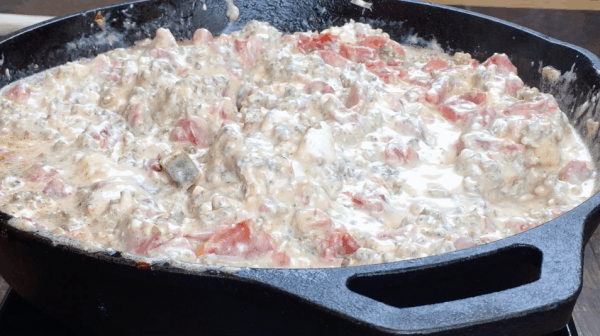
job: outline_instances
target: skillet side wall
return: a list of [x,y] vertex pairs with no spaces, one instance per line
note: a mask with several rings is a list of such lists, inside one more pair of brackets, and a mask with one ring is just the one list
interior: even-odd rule
[[[46,240],[7,226],[0,226],[0,272],[14,290],[45,313],[81,334],[100,335],[258,335],[262,336],[275,335],[341,335],[350,336],[408,334],[381,330],[326,312],[309,303],[300,301],[283,292],[272,289],[259,283],[253,283],[219,271],[209,271],[199,275],[174,270],[167,265],[154,267],[150,270],[138,269],[133,261],[100,253],[94,256],[84,255],[68,246],[53,246]],[[563,327],[570,316],[577,297],[573,297],[548,311],[540,310],[518,317],[450,330],[439,330],[422,334],[440,336],[460,336],[491,335],[529,336],[542,335]]]
[[312,306],[301,303],[280,292],[268,290],[259,284],[241,281],[234,276],[216,271],[200,275],[163,271],[156,267],[151,270],[137,269],[134,263],[100,254],[94,258],[76,253],[70,248],[49,246],[47,241],[33,238],[10,227],[7,231],[3,227],[0,231],[0,272],[14,290],[45,313],[81,334],[112,335],[236,335],[336,335],[343,332],[344,335],[384,335],[316,309]]
[[[467,51],[481,61],[498,51],[508,53],[526,84],[543,88],[565,98],[559,102],[579,132],[585,136],[585,119],[598,114],[598,102],[583,110],[577,109],[600,84],[600,78],[587,54],[523,30],[472,14],[409,2],[389,1],[376,1],[372,12],[337,0],[288,0],[274,2],[246,0],[239,4],[241,16],[237,23],[229,23],[224,15],[226,4],[221,0],[205,1],[209,10],[205,11],[192,0],[167,0],[115,6],[100,11],[105,19],[104,28],[94,22],[96,10],[60,19],[17,34],[0,43],[0,55],[4,55],[4,63],[0,68],[0,88],[15,80],[64,63],[119,47],[130,46],[136,41],[153,35],[155,28],[166,26],[179,38],[190,38],[195,28],[204,27],[216,34],[238,30],[250,19],[269,21],[276,27],[286,32],[323,29],[329,26],[342,24],[351,18],[382,28],[395,39],[404,42],[415,41],[408,37],[416,33],[425,40],[435,39],[447,51]],[[2,216],[0,220],[0,272],[17,292],[53,316],[65,321],[79,320],[82,325],[92,326],[99,334],[196,334],[200,332],[217,335],[239,334],[242,327],[250,333],[271,334],[310,334],[389,334],[325,312],[260,285],[241,281],[234,276],[216,271],[201,276],[170,272],[137,270],[131,262],[105,257],[94,260],[76,251],[55,246],[44,240],[37,240],[8,226],[8,217]],[[565,325],[575,302],[576,297],[558,303],[551,312],[539,312],[514,320],[530,335]],[[578,79],[567,93],[559,87],[545,85],[539,74],[539,64],[550,64],[564,72],[574,69]],[[460,330],[435,332],[436,335],[483,335],[495,330],[511,330],[510,326],[497,321],[485,327],[466,327]],[[585,138],[598,167],[599,150],[597,137]],[[584,243],[599,223],[594,221],[586,226]],[[10,69],[11,77],[5,75],[5,69]],[[270,321],[282,322],[273,325]]]

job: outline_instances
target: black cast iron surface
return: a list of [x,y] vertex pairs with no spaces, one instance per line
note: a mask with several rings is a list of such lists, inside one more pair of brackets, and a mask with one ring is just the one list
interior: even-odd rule
[[[56,244],[34,233],[21,231],[7,224],[11,216],[0,214],[0,273],[19,294],[52,317],[98,334],[149,335],[241,335],[343,335],[542,335],[562,328],[568,321],[581,286],[583,247],[598,224],[600,195],[596,194],[586,202],[564,215],[533,230],[486,245],[443,255],[395,263],[347,268],[286,270],[268,269],[242,269],[232,273],[216,268],[205,271],[187,271],[164,262],[151,264],[150,269],[136,268],[136,262],[119,254],[88,253],[71,246]],[[202,2],[189,0],[155,0],[109,7],[98,10],[106,20],[100,25],[94,22],[96,10],[57,19],[20,32],[0,42],[0,54],[4,61],[0,68],[0,87],[18,79],[64,63],[118,47],[128,46],[142,38],[151,37],[157,27],[168,27],[179,39],[190,38],[196,28],[206,27],[215,35],[240,29],[250,18],[267,21],[285,32],[322,29],[354,19],[382,28],[398,41],[424,44],[433,38],[447,51],[467,51],[481,61],[498,51],[509,54],[525,83],[556,94],[562,109],[586,141],[598,167],[600,147],[597,137],[585,137],[585,120],[598,114],[598,102],[579,107],[600,88],[600,61],[587,51],[556,41],[523,28],[483,16],[455,9],[407,1],[375,0],[372,12],[340,0],[237,0],[242,15],[236,23],[230,23],[224,15],[226,4],[219,0],[205,2],[209,10],[202,10]],[[541,81],[539,70],[541,65],[551,65],[563,72],[572,70],[576,77],[567,90]]]
[[[55,320],[42,313],[13,291],[10,291],[7,297],[0,304],[0,335],[7,336],[37,336],[41,335],[48,336],[77,336],[86,334],[86,330],[77,330],[70,326]],[[568,324],[561,329],[543,336],[579,336],[572,318]]]

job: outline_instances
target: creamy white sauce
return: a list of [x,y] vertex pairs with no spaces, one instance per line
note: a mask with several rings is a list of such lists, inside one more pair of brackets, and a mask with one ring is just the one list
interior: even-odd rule
[[239,19],[240,12],[238,7],[234,4],[233,0],[224,0],[227,2],[228,6],[226,13],[227,18],[232,22],[237,21],[238,17]]
[[[197,30],[192,41],[178,44],[168,30],[159,28],[154,39],[143,41],[128,49],[117,49],[88,60],[70,63],[11,85],[0,93],[0,209],[33,225],[92,245],[147,256],[195,263],[258,267],[332,267],[396,261],[443,253],[500,239],[533,228],[573,208],[593,194],[595,169],[588,151],[551,96],[524,86],[506,55],[498,54],[481,64],[462,52],[450,56],[435,50],[400,46],[379,30],[354,22],[319,33],[284,35],[267,24],[254,21],[238,32],[213,38],[207,30]],[[598,125],[592,121],[587,128],[595,133]]]

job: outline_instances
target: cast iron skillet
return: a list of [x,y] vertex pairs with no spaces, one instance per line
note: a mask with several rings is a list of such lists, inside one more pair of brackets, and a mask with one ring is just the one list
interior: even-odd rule
[[[139,263],[143,258],[103,252],[89,252],[53,241],[37,233],[19,230],[8,224],[10,216],[0,212],[0,272],[14,290],[45,312],[75,328],[99,334],[176,335],[459,335],[542,335],[566,325],[581,287],[583,247],[598,224],[600,194],[596,194],[580,206],[552,221],[524,233],[489,244],[442,255],[395,263],[334,269],[189,269],[163,262]],[[397,41],[418,43],[434,38],[446,51],[467,51],[481,61],[498,51],[508,53],[526,84],[541,87],[558,95],[560,105],[590,147],[598,167],[599,153],[598,134],[586,138],[585,121],[591,117],[598,118],[600,107],[596,101],[581,105],[595,95],[600,84],[600,61],[589,52],[508,23],[481,15],[451,8],[408,1],[376,0],[372,12],[340,0],[235,0],[241,11],[240,20],[231,24],[225,17],[225,1],[206,0],[207,11],[203,10],[201,1],[149,0],[108,7],[56,19],[22,31],[0,42],[0,88],[18,79],[81,57],[90,57],[113,48],[129,46],[138,40],[152,36],[157,27],[168,27],[179,39],[190,38],[196,28],[206,27],[215,35],[240,29],[249,19],[263,20],[286,32],[323,29],[352,19],[367,22],[388,32]],[[540,78],[539,66],[549,64],[564,72],[572,69],[577,78],[566,91],[562,85],[551,86]],[[98,11],[103,15],[103,23],[94,22]]]

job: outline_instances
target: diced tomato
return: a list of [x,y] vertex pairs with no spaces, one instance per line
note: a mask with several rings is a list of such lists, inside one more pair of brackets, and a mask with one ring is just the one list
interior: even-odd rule
[[276,249],[276,244],[273,238],[267,233],[263,231],[255,232],[252,226],[252,219],[247,219],[231,225],[227,225],[221,226],[207,242],[203,244],[198,254],[212,254],[232,256],[248,258],[261,256]]
[[8,98],[18,103],[23,103],[27,101],[27,100],[30,96],[32,91],[29,85],[21,83],[20,83],[8,90],[7,94]]
[[428,72],[435,70],[445,69],[448,65],[446,61],[442,59],[438,58],[434,58],[428,62],[422,69],[423,71]]
[[307,33],[297,33],[293,35],[297,38],[298,42],[297,43],[298,50],[302,53],[307,53],[311,51],[313,47],[311,45],[313,38],[313,34]]
[[503,145],[500,151],[511,154],[515,154],[516,153],[520,155],[524,154],[526,150],[526,146],[522,144],[513,143],[509,143],[507,139]]
[[495,53],[495,54],[486,60],[482,65],[487,67],[492,64],[495,64],[498,68],[498,73],[505,75],[507,75],[511,73],[517,75],[517,69],[511,62],[506,54],[499,54]]
[[460,96],[459,98],[476,104],[479,105],[485,104],[487,101],[487,95],[485,92],[481,92],[471,91],[473,92],[468,92],[461,95]]
[[530,117],[535,114],[554,113],[558,111],[558,106],[556,100],[551,96],[547,96],[542,99],[538,100],[534,102],[520,101],[513,104],[507,107],[504,111],[504,115],[524,115]]
[[281,267],[290,265],[291,259],[288,254],[284,251],[276,251],[272,253],[271,258],[272,262],[277,266]]
[[447,101],[443,104],[436,106],[441,115],[447,120],[455,124],[461,124],[473,117],[477,110],[477,105],[469,101],[458,98],[456,99],[452,99]]
[[364,40],[360,42],[360,45],[366,47],[377,50],[383,46],[388,40],[386,37],[379,35],[377,36],[367,36]]
[[251,226],[252,220],[248,219],[231,225],[226,225],[217,230],[214,234],[204,246],[204,253],[212,253],[220,255],[240,255],[242,252],[238,245],[247,245],[250,243],[251,233]]
[[137,254],[146,254],[146,253],[149,249],[154,247],[153,243],[157,242],[161,234],[160,232],[157,232],[147,238],[142,240],[134,247],[133,252]]
[[309,53],[315,50],[336,50],[337,42],[339,39],[339,37],[330,33],[313,34],[307,33],[297,33],[294,35],[298,37],[298,43],[297,45],[300,52],[305,53]]
[[417,161],[420,159],[419,155],[417,151],[411,147],[408,147],[406,150],[406,157],[407,161]]
[[326,64],[336,67],[346,67],[349,63],[349,61],[343,57],[331,51],[325,50],[320,50],[319,54]]
[[176,124],[172,134],[173,140],[177,142],[188,142],[199,148],[205,148],[209,147],[212,143],[213,137],[212,133],[206,128],[201,127],[197,121],[191,117],[189,118],[184,118],[179,120]]
[[251,36],[246,40],[235,39],[234,44],[234,49],[238,54],[241,62],[246,68],[253,66],[256,59],[260,57],[261,53],[264,51],[264,47],[263,43],[261,39],[255,36]]
[[510,76],[506,78],[505,83],[505,92],[512,95],[513,94],[524,87],[524,83],[523,82],[519,77],[515,76]]
[[157,239],[151,242],[147,249],[147,255],[155,255],[159,254],[164,253],[166,249],[173,248],[180,250],[188,250],[194,253],[197,249],[197,242],[193,240],[191,241],[184,237],[178,236],[171,239]]
[[327,247],[324,252],[324,255],[328,254],[327,248],[332,252],[334,256],[338,257],[342,257],[346,255],[350,255],[360,248],[360,245],[353,238],[349,233],[344,230],[339,229],[335,229],[330,235],[327,243]]
[[213,37],[211,33],[211,32],[206,29],[202,28],[196,30],[193,36],[193,43],[196,47],[201,45],[210,43],[214,41]]
[[375,200],[371,198],[366,198],[363,193],[355,193],[351,195],[352,202],[356,205],[362,210],[369,212],[382,212],[384,209],[384,207],[380,200]]
[[58,170],[50,166],[47,166],[40,163],[36,163],[27,170],[25,172],[25,180],[35,183],[43,182],[48,181],[58,175]]
[[365,62],[365,65],[368,70],[374,73],[375,73],[384,69],[387,69],[387,64],[380,60],[375,60],[373,61],[369,61]]
[[405,56],[405,52],[401,45],[397,42],[392,40],[388,40],[387,43],[395,53],[401,56]]
[[150,164],[150,169],[154,170],[152,171],[160,172],[164,169],[163,168],[159,162],[160,161],[156,160]]
[[65,184],[61,179],[55,178],[49,182],[46,186],[43,191],[44,195],[49,196],[47,197],[66,198],[72,196],[75,192],[74,188],[65,185]]
[[366,204],[367,201],[363,193],[354,193],[356,194],[352,194],[351,197],[353,203],[359,205],[363,206],[362,205]]
[[143,162],[145,168],[148,173],[149,173],[150,177],[154,178],[158,177],[157,173],[162,171],[164,169],[163,168],[160,163],[160,160],[162,156],[161,154],[158,154],[156,158],[145,159]]
[[403,64],[404,63],[400,60],[393,59],[389,60],[387,62],[388,67],[389,66],[399,66]]
[[314,81],[305,86],[305,92],[309,94],[318,93],[324,94],[328,93],[335,94],[335,91],[330,85],[323,81]]
[[248,41],[247,40],[243,40],[237,39],[234,42],[234,50],[239,53],[247,49],[247,45]]
[[370,48],[366,47],[353,45],[346,43],[342,43],[340,46],[340,55],[352,61],[359,63],[363,63],[374,60],[377,56],[374,50]]
[[476,246],[477,244],[471,240],[464,237],[461,237],[459,238],[453,242],[454,247],[458,250],[464,249]]
[[246,258],[261,256],[277,249],[277,244],[270,234],[264,231],[260,231],[260,232],[253,234],[250,242],[248,250],[243,253]]
[[404,77],[408,74],[408,70],[398,67],[392,67],[388,65],[382,61],[377,60],[375,61],[369,61],[365,62],[367,69],[379,77],[383,81],[388,84],[394,84],[398,83],[399,79]]
[[329,47],[334,43],[338,41],[339,37],[331,34],[332,33],[320,33],[316,39],[312,39],[318,49],[325,49]]
[[195,241],[205,242],[209,240],[215,233],[216,229],[214,228],[210,228],[205,230],[204,230],[197,232],[196,232],[189,234],[185,234],[184,237],[188,239],[197,240]]
[[329,229],[331,227],[332,223],[330,216],[322,211],[314,208],[313,213],[314,219],[311,225],[313,227],[317,227]]
[[592,172],[588,168],[586,162],[577,160],[572,160],[564,166],[560,171],[558,175],[559,179],[564,181],[568,181],[574,183],[582,182],[592,177]]

